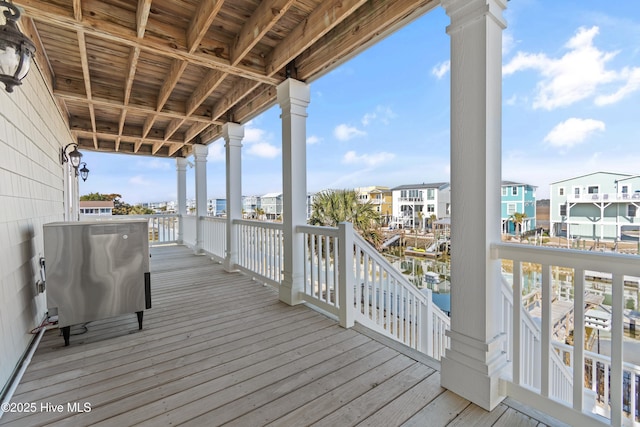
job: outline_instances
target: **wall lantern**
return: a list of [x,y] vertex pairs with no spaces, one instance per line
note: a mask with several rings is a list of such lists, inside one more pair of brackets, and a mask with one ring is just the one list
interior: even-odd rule
[[0,8],[6,9],[3,12],[6,21],[4,25],[0,25],[0,81],[4,83],[6,91],[10,93],[13,91],[13,87],[21,84],[21,80],[25,78],[29,70],[35,50],[35,45],[17,28],[17,21],[20,17],[20,13],[17,7],[10,1],[0,0]]
[[[78,151],[78,145],[75,143],[71,143],[62,148],[60,153],[60,157],[61,165],[69,161],[75,170],[76,177],[78,175],[78,169],[81,163],[82,153]],[[67,149],[73,145],[73,150],[67,154]],[[86,170],[86,163],[84,167]],[[88,174],[88,168],[87,171]]]
[[[80,177],[81,177],[83,181],[86,181],[88,177],[88,175],[90,171],[87,167],[86,163],[84,162],[81,163],[82,167],[79,170]],[[76,170],[76,177],[78,173],[78,170]]]

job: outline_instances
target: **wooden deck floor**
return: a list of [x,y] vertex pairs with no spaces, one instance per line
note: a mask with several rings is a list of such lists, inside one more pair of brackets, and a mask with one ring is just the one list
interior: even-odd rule
[[221,266],[180,246],[169,246],[152,249],[152,292],[153,308],[145,312],[143,330],[139,332],[135,315],[88,323],[84,328],[72,328],[71,346],[65,348],[57,329],[46,332],[11,402],[29,403],[34,412],[6,413],[0,420],[0,425],[121,426],[133,425],[154,426],[174,425],[293,426],[315,425],[334,426],[453,426],[457,425],[532,426],[557,424],[545,416],[508,401],[489,413],[441,387],[437,362],[357,328],[348,330],[342,328],[334,321],[304,306],[290,307],[280,302],[274,289],[262,285],[239,273],[226,273]]

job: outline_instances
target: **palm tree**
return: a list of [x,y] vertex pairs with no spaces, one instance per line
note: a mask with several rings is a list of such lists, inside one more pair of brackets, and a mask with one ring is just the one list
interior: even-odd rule
[[353,190],[326,190],[315,195],[312,207],[312,212],[309,222],[312,225],[329,226],[335,227],[341,222],[351,222],[355,230],[366,240],[377,248],[382,242],[382,235],[380,231],[380,214],[375,210],[375,206],[369,201],[361,203],[358,198],[357,192]]
[[516,236],[520,237],[522,225],[524,221],[527,217],[527,213],[522,213],[516,212],[510,216],[509,220],[513,222],[516,230]]

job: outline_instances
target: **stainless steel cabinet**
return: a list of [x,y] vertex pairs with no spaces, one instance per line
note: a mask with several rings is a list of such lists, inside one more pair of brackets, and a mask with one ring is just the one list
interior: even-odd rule
[[138,313],[139,329],[142,329],[142,314],[144,309],[151,307],[150,289],[148,224],[146,220],[115,220],[99,222],[58,222],[44,225],[44,241],[47,305],[50,313],[57,310],[59,327],[63,330],[66,346],[69,342],[69,326],[129,313]]

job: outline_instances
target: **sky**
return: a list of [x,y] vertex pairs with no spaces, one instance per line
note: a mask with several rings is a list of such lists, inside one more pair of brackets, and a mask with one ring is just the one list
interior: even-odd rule
[[[637,0],[510,0],[504,15],[508,25],[503,34],[502,178],[536,186],[538,199],[548,198],[550,183],[598,171],[640,174],[640,5]],[[450,181],[450,74],[449,69],[450,39],[445,30],[450,21],[442,7],[437,8],[310,84],[311,100],[307,112],[307,190],[311,192],[374,185],[392,187],[408,184]],[[88,180],[80,183],[80,195],[93,192],[122,194],[122,200],[130,204],[176,200],[176,160],[84,151],[83,159],[91,170]],[[242,152],[242,194],[257,195],[282,191],[281,127],[279,106],[275,106],[246,124]],[[210,143],[207,168],[207,193],[210,198],[225,198],[225,171],[223,139]],[[187,168],[187,198],[195,197],[194,168]]]

